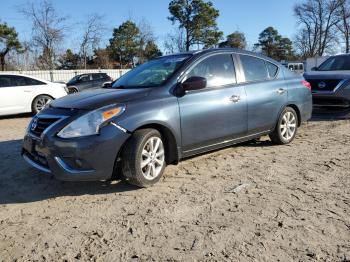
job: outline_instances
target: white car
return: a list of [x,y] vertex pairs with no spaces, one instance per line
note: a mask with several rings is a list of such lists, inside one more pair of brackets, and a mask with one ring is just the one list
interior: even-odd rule
[[0,116],[7,115],[31,112],[35,114],[44,108],[46,104],[53,100],[67,95],[66,85],[61,83],[55,83],[29,76],[17,74],[12,74],[0,73]]

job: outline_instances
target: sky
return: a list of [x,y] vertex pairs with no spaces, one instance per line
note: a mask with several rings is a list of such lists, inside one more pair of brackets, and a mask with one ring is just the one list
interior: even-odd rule
[[[83,22],[89,14],[96,13],[103,15],[107,30],[104,35],[104,41],[102,46],[106,44],[111,37],[113,28],[118,27],[121,23],[129,18],[138,21],[145,19],[149,22],[157,38],[158,45],[162,46],[167,34],[171,32],[175,26],[166,18],[169,16],[168,7],[170,0],[98,0],[52,0],[54,6],[60,14],[70,17],[68,21],[69,28],[64,46],[72,48],[77,47],[78,40],[77,33]],[[276,28],[282,36],[292,38],[296,32],[296,21],[293,15],[293,7],[299,0],[212,0],[214,7],[220,11],[220,16],[217,21],[219,29],[224,32],[225,36],[237,30],[244,32],[250,47],[257,42],[259,33],[267,27],[272,26]],[[24,6],[28,0],[1,0],[0,21],[5,22],[9,25],[16,28],[21,40],[30,40],[31,27],[31,23],[28,19],[18,12],[19,7]]]

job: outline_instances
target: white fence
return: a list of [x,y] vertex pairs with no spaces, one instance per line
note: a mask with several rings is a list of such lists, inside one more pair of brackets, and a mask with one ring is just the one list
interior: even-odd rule
[[314,67],[317,67],[321,65],[325,60],[329,58],[329,56],[322,56],[324,57],[319,57],[307,58],[306,63],[306,72],[312,71],[310,70]]
[[117,79],[128,71],[130,71],[127,69],[94,69],[90,70],[47,70],[43,71],[39,70],[31,71],[11,71],[1,72],[4,73],[13,73],[26,75],[31,76],[49,81],[56,82],[66,82],[68,81],[76,75],[80,74],[89,73],[107,73],[113,79]]

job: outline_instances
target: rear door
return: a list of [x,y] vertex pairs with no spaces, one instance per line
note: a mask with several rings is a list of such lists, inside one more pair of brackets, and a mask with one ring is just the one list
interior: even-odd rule
[[98,88],[102,87],[102,85],[106,82],[107,82],[104,78],[104,74],[96,73],[97,74],[92,74],[92,83],[91,87],[94,88]]
[[239,55],[241,68],[244,75],[243,82],[244,83],[247,96],[248,112],[248,132],[250,135],[274,129],[281,110],[284,106],[287,100],[287,88],[286,88],[283,76],[279,74],[279,67],[276,65],[270,62],[254,56],[246,55]]
[[178,98],[181,118],[182,146],[184,154],[188,154],[195,153],[196,150],[201,150],[213,145],[224,143],[245,134],[247,130],[247,114],[246,97],[244,87],[237,85],[233,56],[229,53],[216,54],[203,58],[195,63],[185,74],[183,81],[193,76],[204,77],[207,79],[207,86],[205,89],[187,92],[184,96]]

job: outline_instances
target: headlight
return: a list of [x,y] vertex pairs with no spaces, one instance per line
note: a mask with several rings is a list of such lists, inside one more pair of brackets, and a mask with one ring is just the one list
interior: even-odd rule
[[73,121],[61,130],[57,135],[58,137],[65,138],[70,138],[86,136],[94,135],[99,133],[99,129],[110,119],[119,115],[123,113],[125,109],[125,105],[108,105],[110,106],[103,107],[99,109],[92,111],[80,117]]

